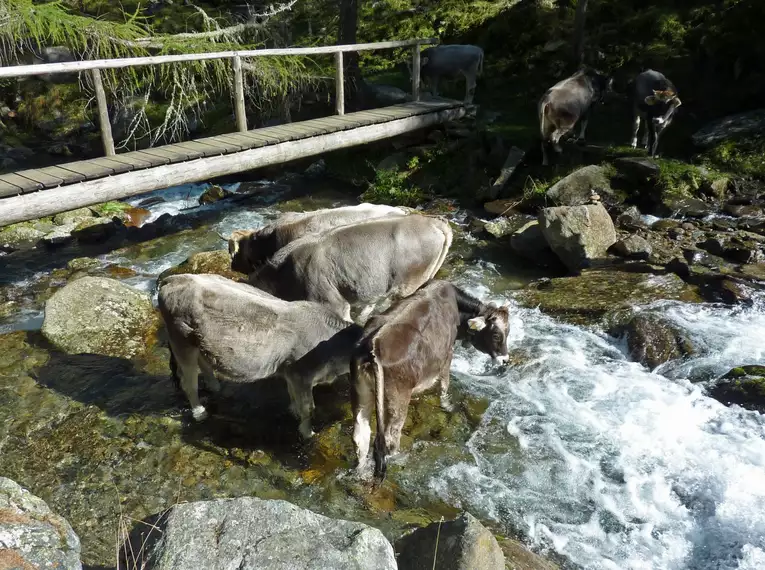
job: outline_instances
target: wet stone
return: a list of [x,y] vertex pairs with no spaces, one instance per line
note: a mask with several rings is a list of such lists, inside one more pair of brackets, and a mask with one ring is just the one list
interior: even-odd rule
[[710,389],[709,395],[726,405],[735,404],[747,409],[765,413],[765,367],[761,366],[750,365],[735,368],[730,371]]

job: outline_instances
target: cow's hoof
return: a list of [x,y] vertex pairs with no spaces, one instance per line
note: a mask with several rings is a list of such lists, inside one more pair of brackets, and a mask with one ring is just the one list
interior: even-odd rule
[[208,418],[208,413],[204,406],[200,406],[192,407],[192,415],[195,421],[201,422]]

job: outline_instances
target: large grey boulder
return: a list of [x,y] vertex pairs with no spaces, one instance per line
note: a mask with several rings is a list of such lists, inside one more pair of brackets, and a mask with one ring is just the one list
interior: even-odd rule
[[432,524],[416,530],[400,539],[396,543],[399,570],[420,570],[434,567],[440,570],[505,570],[504,555],[496,539],[491,532],[469,513],[465,513],[459,518],[453,521]]
[[695,145],[704,148],[708,148],[713,146],[728,139],[744,135],[763,133],[765,132],[765,108],[753,111],[745,112],[724,117],[706,125],[694,134],[692,136],[692,140]]
[[380,531],[361,523],[332,519],[298,507],[286,501],[243,497],[180,504],[171,508],[164,519],[160,521],[161,533],[155,533],[155,541],[148,548],[147,570],[180,570],[216,568],[234,568],[241,570],[396,570],[397,566],[392,546]]
[[590,165],[577,170],[563,178],[548,189],[545,196],[549,203],[559,206],[578,206],[588,204],[593,193],[597,194],[602,198],[606,198],[613,193],[609,180],[603,167],[595,165]]
[[98,277],[84,277],[69,283],[45,302],[45,314],[42,330],[43,335],[60,350],[72,354],[89,353],[128,358],[143,351],[149,338],[158,326],[158,318],[149,295],[113,279]]
[[557,257],[550,248],[544,236],[539,223],[537,220],[532,220],[516,231],[511,235],[510,242],[510,246],[513,252],[520,256],[541,266],[550,266],[559,265],[559,261]]
[[606,257],[608,248],[616,242],[616,231],[610,216],[602,204],[591,204],[579,206],[563,206],[543,209],[539,215],[539,222],[544,236],[551,249],[571,271],[575,272],[591,265],[592,261]]
[[0,477],[0,568],[27,570],[32,568],[42,570],[82,570],[80,558],[80,540],[66,520],[52,512],[46,503],[10,479]]

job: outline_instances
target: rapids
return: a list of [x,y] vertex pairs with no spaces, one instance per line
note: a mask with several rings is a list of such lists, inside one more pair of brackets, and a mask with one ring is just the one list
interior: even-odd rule
[[[449,454],[432,441],[418,441],[392,464],[390,477],[400,492],[426,504],[441,502],[456,508],[464,508],[507,533],[520,535],[534,550],[561,554],[573,567],[596,570],[749,570],[765,568],[765,416],[736,407],[728,408],[705,395],[705,386],[737,365],[765,363],[765,298],[749,308],[658,302],[640,309],[661,312],[689,334],[698,350],[691,359],[669,363],[652,372],[628,359],[625,342],[596,328],[567,325],[515,302],[512,290],[527,281],[530,274],[517,271],[510,264],[473,258],[453,274],[455,281],[478,295],[512,303],[511,333],[508,339],[513,365],[505,369],[493,366],[487,356],[463,345],[457,348],[452,368],[454,389],[464,396],[488,399],[488,408],[459,450]],[[286,187],[263,184],[269,199],[256,204],[237,205],[223,202],[199,208],[195,205],[205,186],[193,185],[152,193],[166,201],[150,206],[151,220],[191,209],[218,211],[218,217],[194,238],[167,241],[171,245],[143,252],[130,247],[96,257],[103,266],[116,264],[135,271],[125,282],[153,293],[157,275],[198,251],[226,247],[219,237],[239,228],[260,226],[277,216]],[[31,302],[0,324],[0,332],[40,329],[43,308]],[[44,269],[3,280],[24,291],[47,273]],[[312,201],[306,208],[339,205],[349,200],[337,196]],[[309,493],[307,501],[322,502],[322,493]],[[136,206],[148,196],[130,201]],[[338,466],[336,477],[346,476]]]

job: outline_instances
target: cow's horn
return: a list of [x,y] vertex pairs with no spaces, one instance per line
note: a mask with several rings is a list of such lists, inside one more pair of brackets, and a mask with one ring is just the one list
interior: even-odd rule
[[222,240],[227,241],[230,239],[230,236],[225,236],[219,232],[216,231],[216,233]]

